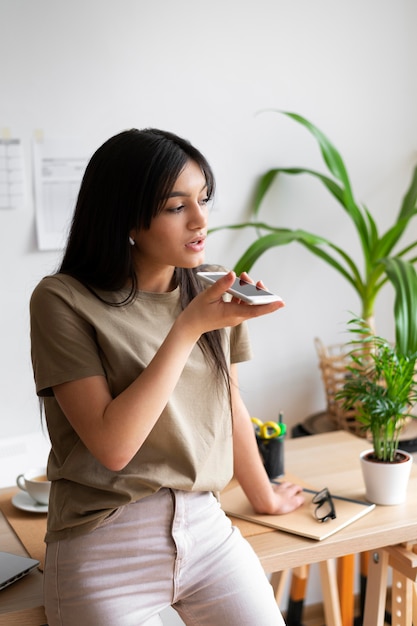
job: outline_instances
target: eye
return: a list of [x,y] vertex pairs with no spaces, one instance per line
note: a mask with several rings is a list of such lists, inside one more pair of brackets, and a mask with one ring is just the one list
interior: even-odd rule
[[210,198],[209,197],[205,197],[199,201],[200,205],[205,206],[210,202]]
[[165,210],[169,213],[175,214],[179,213],[184,209],[184,205],[179,205],[175,207],[167,207]]

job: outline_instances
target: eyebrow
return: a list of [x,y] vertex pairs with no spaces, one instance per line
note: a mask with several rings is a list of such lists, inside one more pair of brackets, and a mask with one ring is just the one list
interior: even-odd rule
[[[181,197],[185,196],[186,197],[190,197],[190,194],[180,191],[171,191],[166,197],[166,199],[177,197]],[[206,182],[201,189],[200,192],[200,193],[206,189],[207,187],[208,189],[208,185]]]

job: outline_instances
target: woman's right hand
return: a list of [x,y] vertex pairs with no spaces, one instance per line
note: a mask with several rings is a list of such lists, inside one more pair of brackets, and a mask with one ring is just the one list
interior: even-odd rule
[[[182,317],[188,328],[196,333],[196,341],[203,333],[222,328],[235,326],[247,320],[272,313],[285,306],[283,300],[267,304],[253,305],[247,303],[234,297],[230,300],[225,301],[223,297],[227,291],[232,285],[236,277],[234,272],[230,271],[193,299],[183,312]],[[245,273],[242,277],[246,280],[250,280]],[[179,317],[177,322],[181,323]],[[263,284],[258,282],[259,286]]]

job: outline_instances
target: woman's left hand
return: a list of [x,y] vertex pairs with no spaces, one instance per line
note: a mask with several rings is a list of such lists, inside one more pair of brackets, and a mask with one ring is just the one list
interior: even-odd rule
[[272,485],[275,498],[276,507],[272,514],[282,514],[289,513],[298,508],[303,504],[305,500],[302,487],[286,481],[278,484],[274,483]]

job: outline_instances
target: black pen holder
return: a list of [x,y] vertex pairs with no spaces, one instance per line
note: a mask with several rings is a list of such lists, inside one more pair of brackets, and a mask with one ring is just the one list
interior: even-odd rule
[[272,479],[284,476],[284,441],[285,437],[283,436],[274,437],[269,439],[262,439],[257,434],[256,438],[259,451],[262,458],[265,469],[269,478]]

